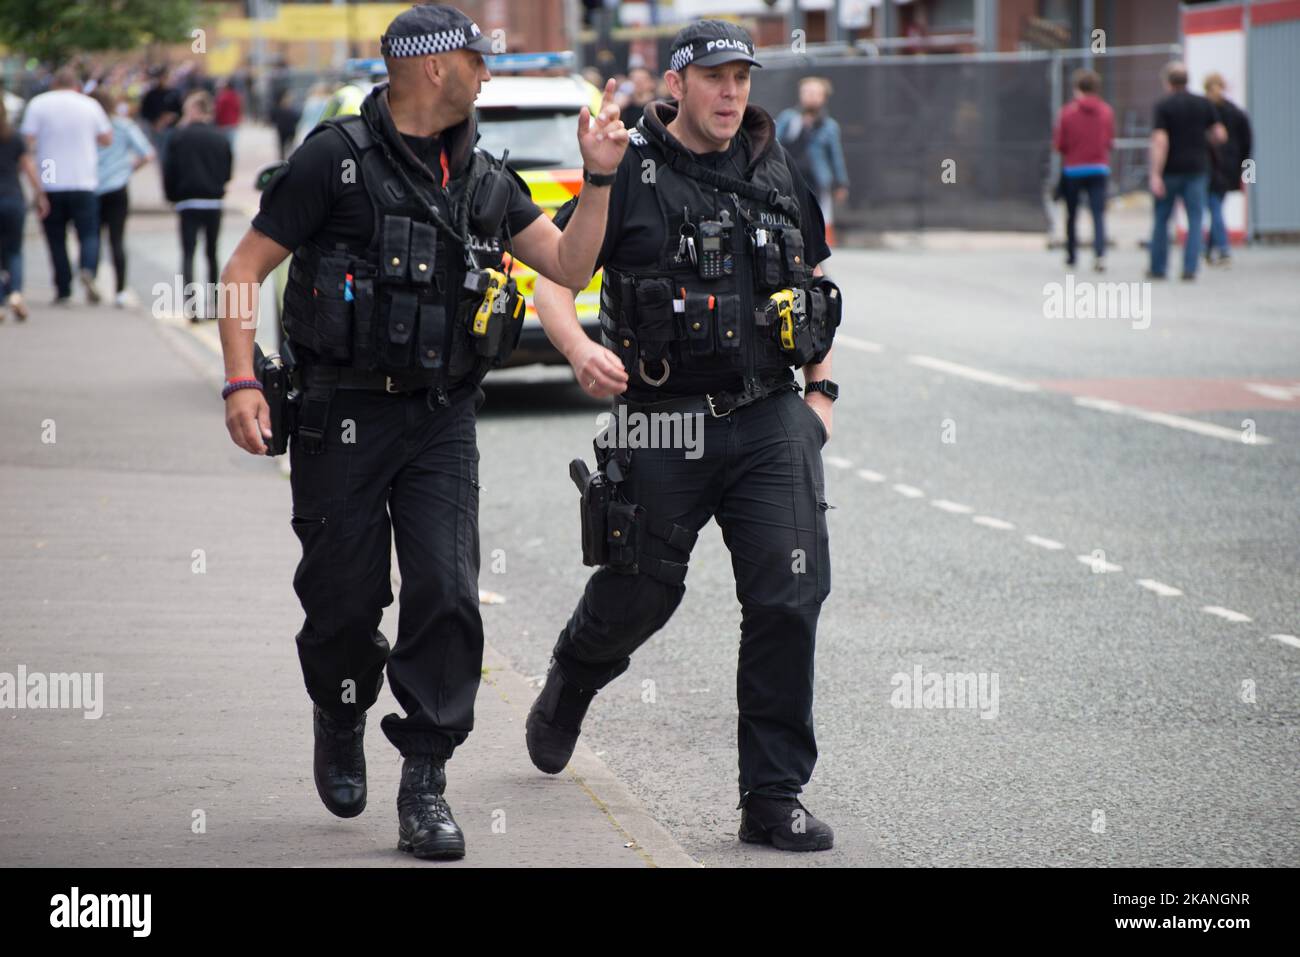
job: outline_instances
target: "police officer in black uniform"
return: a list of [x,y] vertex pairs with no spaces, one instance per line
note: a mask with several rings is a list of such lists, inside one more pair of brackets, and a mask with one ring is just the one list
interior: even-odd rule
[[[220,329],[226,364],[227,425],[235,444],[254,454],[266,453],[272,419],[254,363],[253,323],[241,313],[237,290],[259,282],[292,251],[283,315],[302,404],[283,406],[297,417],[291,448],[293,520],[303,553],[293,581],[306,615],[296,643],[314,713],[315,783],[325,807],[343,818],[360,814],[367,802],[363,739],[366,711],[376,699],[386,666],[391,688],[406,714],[386,714],[380,727],[404,758],[398,800],[399,848],[423,858],[461,858],[465,841],[444,798],[446,761],[471,730],[484,646],[477,590],[479,563],[476,412],[484,397],[478,382],[516,343],[524,306],[502,264],[505,251],[521,257],[543,275],[571,286],[589,281],[605,226],[609,189],[588,188],[563,235],[532,201],[522,180],[476,146],[474,100],[489,74],[482,55],[491,45],[469,18],[451,6],[419,5],[397,16],[380,42],[390,78],[367,97],[358,116],[331,120],[316,129],[264,193],[260,210],[222,275],[229,295]],[[581,111],[577,134],[588,175],[612,174],[627,146],[610,82],[597,117]],[[396,644],[392,649],[379,629],[383,608],[392,603],[389,569],[393,535],[402,579]]]
[[[569,360],[583,388],[594,397],[616,396],[612,428],[622,415],[632,426],[597,440],[598,473],[575,461],[572,474],[583,493],[584,562],[599,565],[555,647],[546,685],[531,709],[525,731],[530,756],[539,769],[554,774],[568,763],[592,695],[629,668],[631,653],[667,622],[683,596],[686,564],[698,531],[711,517],[717,520],[730,553],[743,612],[738,666],[740,839],[795,851],[831,848],[834,833],[797,800],[817,758],[812,715],[814,643],[819,610],[831,589],[822,450],[838,388],[831,380],[830,347],[840,311],[839,290],[814,267],[829,255],[817,200],[777,141],[771,116],[747,103],[754,46],[746,31],[722,21],[701,21],[676,35],[666,81],[675,100],[648,105],[612,185],[608,227],[598,262],[604,269],[601,302],[602,345],[588,340],[577,323],[571,290],[541,281],[535,301],[550,338]],[[691,458],[678,448],[632,447],[636,413],[653,433],[656,415],[700,415],[704,426],[701,454]],[[791,369],[802,368],[806,385],[801,399]]]

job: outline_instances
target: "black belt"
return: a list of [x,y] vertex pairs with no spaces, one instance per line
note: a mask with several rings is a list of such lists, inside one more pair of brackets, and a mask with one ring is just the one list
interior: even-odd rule
[[642,413],[661,412],[704,413],[714,417],[724,417],[737,409],[747,406],[779,392],[798,389],[796,383],[790,379],[783,376],[760,378],[758,392],[722,392],[678,398],[649,403],[640,403],[617,398],[616,402],[627,407],[629,411]]
[[[382,373],[341,366],[335,367],[331,366],[328,373],[322,372],[319,366],[304,367],[306,387],[318,380],[342,389],[380,391],[397,395],[408,395],[427,392],[436,388],[436,384],[428,382],[411,383],[399,377],[393,378]],[[465,380],[447,391],[448,400],[453,402],[471,393],[475,388],[475,383]]]

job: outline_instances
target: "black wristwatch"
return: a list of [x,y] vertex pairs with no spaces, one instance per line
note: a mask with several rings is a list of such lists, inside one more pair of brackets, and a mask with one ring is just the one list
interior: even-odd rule
[[599,187],[612,186],[616,179],[616,173],[602,174],[596,174],[591,172],[584,167],[583,172],[583,181]]
[[839,386],[833,381],[828,379],[811,382],[806,384],[805,389],[805,395],[816,392],[823,394],[833,402],[839,398]]

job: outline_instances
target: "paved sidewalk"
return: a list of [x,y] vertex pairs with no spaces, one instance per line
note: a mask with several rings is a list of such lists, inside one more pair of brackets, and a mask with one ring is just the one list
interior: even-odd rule
[[[386,688],[369,716],[370,801],[365,814],[348,822],[333,817],[320,804],[312,784],[310,710],[292,641],[302,616],[290,583],[299,548],[290,528],[290,487],[274,461],[253,459],[231,444],[223,427],[216,356],[187,327],[159,324],[144,310],[46,306],[44,249],[28,245],[32,318],[24,325],[0,323],[0,652],[0,673],[103,673],[103,717],[86,721],[81,710],[0,710],[0,865],[189,866],[428,866],[396,851],[395,797],[401,759],[378,731],[378,717],[399,708]],[[536,691],[489,647],[474,733],[448,766],[450,803],[467,835],[469,866],[690,866],[693,862],[583,744],[567,772],[550,778],[532,768],[523,745],[523,716]],[[384,632],[393,639],[397,604],[386,611]],[[483,607],[489,641],[495,608]]]

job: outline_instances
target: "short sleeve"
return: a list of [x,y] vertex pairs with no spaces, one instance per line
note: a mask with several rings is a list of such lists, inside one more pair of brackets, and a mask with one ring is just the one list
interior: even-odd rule
[[144,157],[152,157],[155,152],[137,124],[128,120],[121,125],[126,129],[130,147],[138,155]]
[[93,111],[95,118],[96,132],[100,134],[113,132],[113,128],[111,123],[107,114],[97,101],[91,100],[93,107]]
[[340,150],[345,148],[338,134],[322,131],[312,136],[293,153],[288,165],[262,193],[259,210],[252,222],[252,227],[288,250],[296,249],[324,227],[335,200],[335,184],[339,179]]
[[1169,120],[1167,102],[1165,99],[1156,104],[1154,111],[1153,124],[1153,129],[1158,130],[1169,131]]
[[40,123],[40,116],[43,104],[34,100],[26,107],[19,129],[24,136],[34,136],[38,135]]
[[508,180],[512,186],[511,192],[507,205],[506,222],[511,235],[516,235],[524,230],[543,214],[542,209],[531,199],[531,192],[525,181],[512,169],[507,166]]

